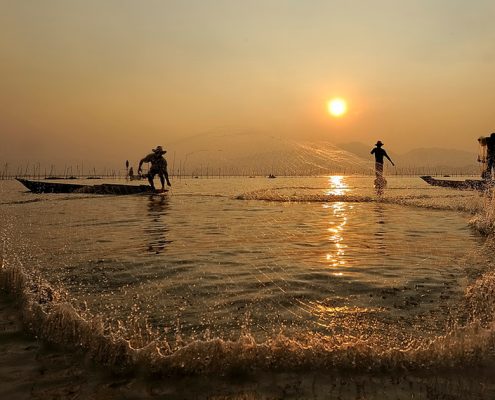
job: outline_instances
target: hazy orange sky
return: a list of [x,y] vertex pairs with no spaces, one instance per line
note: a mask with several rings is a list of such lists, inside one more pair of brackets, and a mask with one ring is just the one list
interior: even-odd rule
[[[495,1],[457,0],[381,1],[280,1],[276,0],[164,1],[89,0],[79,1],[2,0],[0,4],[0,162],[25,160],[60,163],[82,161],[107,166],[126,158],[138,159],[159,143],[171,151],[192,136],[196,144],[207,141],[212,133],[266,135],[289,140],[329,140],[336,143],[357,141],[372,144],[378,139],[384,141],[388,150],[403,152],[416,147],[444,147],[477,151],[477,137],[495,130]],[[335,95],[348,99],[348,115],[339,119],[331,118],[326,111],[326,101]]]

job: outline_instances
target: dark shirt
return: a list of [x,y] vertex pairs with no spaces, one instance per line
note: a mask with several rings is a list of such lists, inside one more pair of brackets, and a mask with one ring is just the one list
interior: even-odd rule
[[370,153],[375,155],[375,161],[383,164],[383,158],[386,157],[389,159],[388,155],[385,150],[380,147],[375,147]]
[[487,152],[487,156],[491,158],[495,158],[495,137],[494,137],[491,136],[486,138]]
[[167,163],[163,156],[159,154],[153,153],[149,153],[141,162],[141,163],[145,162],[147,163],[151,163],[151,168],[149,169],[156,171],[165,171],[167,167]]

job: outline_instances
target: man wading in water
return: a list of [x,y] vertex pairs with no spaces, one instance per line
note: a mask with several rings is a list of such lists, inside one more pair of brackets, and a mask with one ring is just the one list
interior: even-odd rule
[[386,157],[394,167],[395,165],[388,155],[386,151],[382,148],[383,144],[381,141],[378,141],[375,146],[377,146],[371,150],[371,154],[374,154],[375,158],[375,173],[376,177],[375,182],[375,189],[379,190],[383,189],[386,185],[387,182],[383,176],[383,167],[384,157]]
[[167,152],[162,149],[162,146],[157,146],[157,148],[152,150],[152,153],[149,154],[139,162],[138,173],[141,174],[142,170],[142,163],[152,163],[147,176],[149,182],[153,190],[156,191],[154,184],[154,178],[157,173],[159,176],[162,188],[162,193],[164,190],[164,184],[166,180],[168,186],[171,186],[168,175],[167,168],[167,163],[163,155]]

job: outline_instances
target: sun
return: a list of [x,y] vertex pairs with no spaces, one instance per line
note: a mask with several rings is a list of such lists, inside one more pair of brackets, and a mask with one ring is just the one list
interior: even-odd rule
[[340,117],[344,115],[347,111],[347,103],[344,99],[340,98],[334,98],[330,100],[329,100],[327,104],[328,111],[332,116],[336,117]]

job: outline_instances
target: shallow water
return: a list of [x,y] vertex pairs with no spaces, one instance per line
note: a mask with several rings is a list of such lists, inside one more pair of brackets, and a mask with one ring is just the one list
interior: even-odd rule
[[[369,177],[323,177],[319,178],[276,178],[188,179],[176,180],[167,196],[38,195],[27,192],[16,182],[0,182],[4,266],[25,268],[56,290],[60,302],[69,302],[76,314],[101,323],[104,329],[93,334],[131,339],[131,347],[141,347],[152,341],[159,342],[160,354],[176,358],[185,371],[195,371],[197,360],[180,354],[193,343],[201,357],[214,359],[220,352],[210,341],[226,346],[231,358],[263,368],[288,369],[298,364],[314,369],[346,362],[342,353],[358,353],[364,368],[389,363],[400,355],[410,364],[435,364],[440,359],[457,357],[436,349],[428,360],[428,346],[471,322],[473,311],[465,292],[487,273],[493,261],[484,249],[486,239],[468,225],[471,214],[482,201],[476,192],[462,192],[429,187],[418,178],[391,178],[383,196],[376,196]],[[272,359],[279,346],[290,356]],[[257,356],[244,358],[255,347]],[[412,348],[423,351],[420,356],[411,353]],[[238,348],[231,350],[228,343],[237,343]]]

